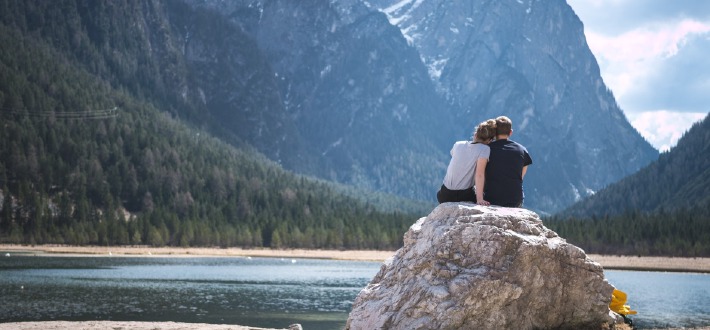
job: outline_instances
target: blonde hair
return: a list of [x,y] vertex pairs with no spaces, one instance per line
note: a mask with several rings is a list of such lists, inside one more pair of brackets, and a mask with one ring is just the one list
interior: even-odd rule
[[475,129],[474,132],[474,139],[483,142],[488,142],[496,137],[496,120],[490,119],[480,123]]

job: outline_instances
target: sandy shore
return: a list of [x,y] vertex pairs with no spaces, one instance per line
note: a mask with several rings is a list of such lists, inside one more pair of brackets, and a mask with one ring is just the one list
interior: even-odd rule
[[[256,257],[307,258],[381,262],[393,255],[395,251],[355,250],[311,250],[299,249],[283,250],[261,249],[223,248],[188,248],[136,246],[124,246],[110,247],[86,246],[40,245],[36,246],[14,245],[0,245],[0,250],[4,253],[30,253],[39,255],[106,256],[137,256],[152,257],[161,256],[184,257],[207,256],[223,257],[227,256]],[[653,257],[589,255],[591,259],[599,263],[606,269],[690,272],[710,273],[710,258]]]
[[[279,330],[277,329],[271,329],[241,326],[237,325],[225,325],[194,323],[158,322],[94,321],[71,322],[65,321],[50,321],[46,322],[21,322],[0,324],[0,330],[64,330],[68,329],[77,330],[102,330],[106,329],[115,330],[213,330]],[[614,330],[630,330],[630,327],[623,325],[618,325]],[[693,328],[695,330],[710,330],[710,326],[709,327]],[[666,330],[677,330],[675,329],[663,329]]]
[[251,327],[236,325],[223,325],[215,324],[193,323],[161,322],[145,322],[123,321],[81,321],[77,322],[63,321],[47,321],[43,322],[26,322],[0,323],[0,330],[65,330],[69,329],[76,330],[102,330],[106,329],[115,330],[203,330],[271,330],[266,328]]
[[587,255],[593,260],[601,264],[605,269],[626,270],[668,271],[675,272],[687,272],[710,273],[710,258],[693,258],[671,257],[647,257],[625,256],[591,255]]
[[269,257],[326,259],[364,261],[383,261],[393,255],[395,251],[355,250],[342,251],[338,250],[312,250],[298,249],[282,250],[260,249],[224,248],[187,248],[165,247],[131,246],[104,247],[94,246],[39,245],[35,246],[15,245],[0,245],[0,251],[4,253],[30,253],[39,255],[72,256],[101,256],[162,257],[168,256],[173,257],[225,257],[229,256],[250,257]]

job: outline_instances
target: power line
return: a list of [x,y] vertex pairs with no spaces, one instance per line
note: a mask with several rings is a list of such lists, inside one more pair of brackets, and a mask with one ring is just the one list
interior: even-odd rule
[[114,107],[109,109],[93,109],[82,111],[63,111],[59,112],[51,110],[50,111],[23,109],[18,109],[3,107],[0,110],[0,114],[14,116],[24,116],[36,118],[46,118],[69,119],[84,119],[88,120],[113,118],[117,116],[118,112],[118,107]]

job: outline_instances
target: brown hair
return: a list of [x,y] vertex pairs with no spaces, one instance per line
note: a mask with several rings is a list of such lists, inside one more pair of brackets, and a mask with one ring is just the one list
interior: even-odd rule
[[500,116],[495,119],[496,125],[496,135],[505,135],[507,136],[511,134],[512,130],[512,122],[508,117],[504,116]]
[[475,129],[474,134],[474,139],[483,142],[488,142],[493,139],[496,135],[496,120],[490,119],[480,123]]

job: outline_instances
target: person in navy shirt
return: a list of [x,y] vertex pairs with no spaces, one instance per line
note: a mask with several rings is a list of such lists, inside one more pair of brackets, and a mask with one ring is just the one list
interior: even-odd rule
[[496,119],[496,140],[489,144],[490,152],[488,165],[485,170],[485,177],[484,198],[493,205],[508,207],[521,207],[524,199],[523,184],[523,179],[527,171],[527,167],[532,164],[532,160],[526,148],[520,144],[509,139],[513,132],[512,126],[512,122],[507,116],[501,116]]

